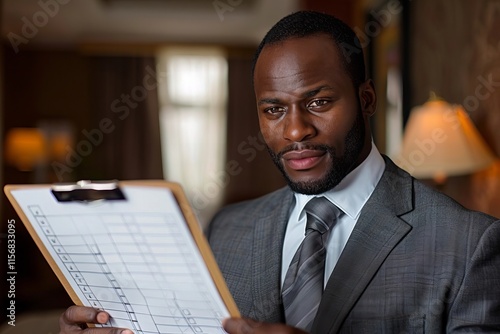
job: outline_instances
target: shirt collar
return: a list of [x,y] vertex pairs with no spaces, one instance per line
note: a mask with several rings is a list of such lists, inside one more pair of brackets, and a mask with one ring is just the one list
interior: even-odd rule
[[385,169],[385,163],[376,146],[372,143],[371,151],[365,160],[345,177],[336,187],[324,193],[316,195],[306,195],[295,192],[295,197],[301,218],[303,214],[303,209],[307,202],[314,197],[324,196],[328,199],[347,215],[356,221],[359,216],[361,210],[373,192]]

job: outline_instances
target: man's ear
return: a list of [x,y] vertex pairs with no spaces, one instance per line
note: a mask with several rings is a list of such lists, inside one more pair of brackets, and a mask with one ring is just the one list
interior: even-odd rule
[[363,114],[364,114],[370,117],[375,113],[376,109],[377,99],[373,81],[370,78],[363,83],[359,87],[359,95],[360,103]]

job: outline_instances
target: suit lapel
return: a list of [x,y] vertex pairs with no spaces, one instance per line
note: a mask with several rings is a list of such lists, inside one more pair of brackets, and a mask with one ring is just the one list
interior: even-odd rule
[[253,288],[253,308],[251,313],[255,315],[255,318],[271,322],[283,322],[284,318],[281,297],[281,269],[282,253],[285,231],[289,216],[294,200],[293,194],[288,188],[284,188],[275,200],[275,205],[273,209],[256,221],[254,232],[253,252],[249,253],[249,257],[253,254],[252,258],[253,276],[252,274]]
[[392,250],[407,233],[411,230],[411,226],[404,222],[399,216],[410,211],[412,207],[412,178],[407,174],[397,169],[390,160],[386,160],[386,169],[379,183],[363,209],[359,219],[326,286],[313,329],[312,333],[336,333],[362,293]]

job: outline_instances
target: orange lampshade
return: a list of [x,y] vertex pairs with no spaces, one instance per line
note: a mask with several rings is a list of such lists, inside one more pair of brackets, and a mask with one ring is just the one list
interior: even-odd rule
[[442,100],[430,100],[423,105],[413,109],[406,127],[403,140],[402,150],[395,160],[398,165],[417,178],[433,178],[438,182],[442,181],[448,176],[468,174],[488,167],[496,158],[485,142],[463,108],[458,105],[451,105]]
[[46,141],[44,135],[39,129],[33,128],[12,128],[7,134],[5,141],[5,156],[6,162],[22,171],[28,171],[33,170],[35,166],[43,162],[46,158]]

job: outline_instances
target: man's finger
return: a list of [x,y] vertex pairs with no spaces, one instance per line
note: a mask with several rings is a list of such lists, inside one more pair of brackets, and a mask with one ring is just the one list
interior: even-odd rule
[[60,318],[60,322],[61,326],[66,325],[74,326],[75,324],[96,323],[102,324],[108,322],[109,316],[106,312],[100,311],[90,307],[78,306],[75,305],[70,307],[62,314]]
[[100,311],[89,307],[77,306],[71,306],[62,314],[59,321],[60,323],[61,334],[75,334],[79,333],[84,334],[133,334],[132,330],[115,328],[90,328],[83,330],[81,326],[87,323],[100,324],[106,323],[109,319],[109,314],[103,311]]

